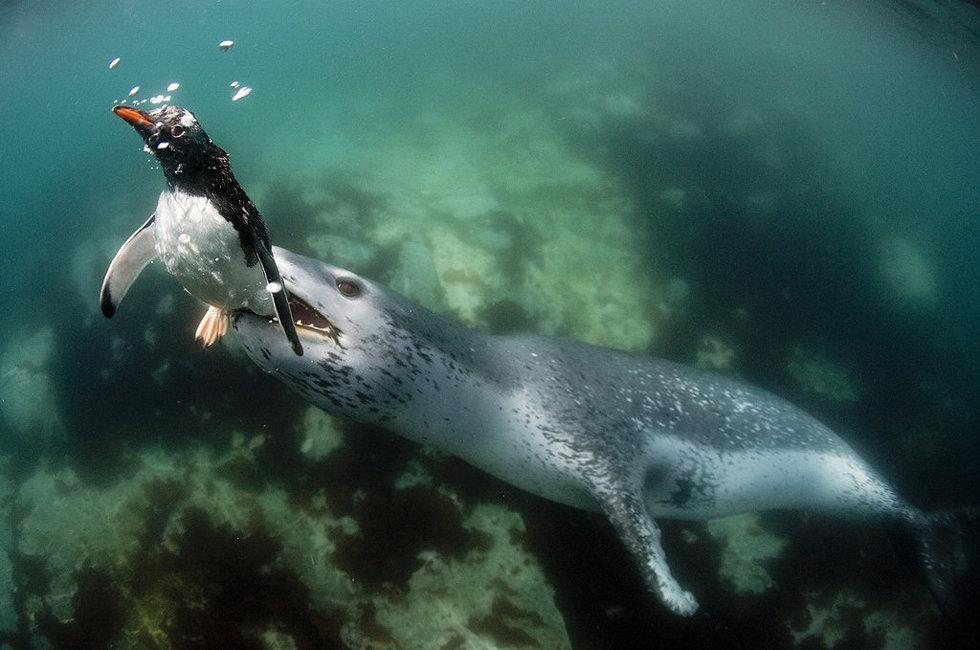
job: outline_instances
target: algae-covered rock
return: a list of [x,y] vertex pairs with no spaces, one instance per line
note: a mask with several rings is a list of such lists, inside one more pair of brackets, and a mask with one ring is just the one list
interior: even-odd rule
[[[235,434],[225,453],[201,445],[178,453],[152,447],[129,456],[127,474],[97,485],[84,482],[72,469],[40,467],[23,482],[17,494],[16,552],[43,580],[31,584],[24,595],[24,614],[36,642],[64,643],[93,635],[92,626],[98,624],[98,635],[120,648],[180,647],[192,639],[238,639],[240,643],[273,647],[318,647],[337,643],[341,629],[352,647],[378,647],[379,631],[390,628],[397,647],[434,647],[458,633],[483,648],[502,635],[544,647],[568,647],[563,623],[541,569],[519,542],[524,527],[519,516],[499,505],[464,508],[457,498],[434,486],[420,459],[410,463],[412,476],[383,494],[364,493],[352,503],[380,502],[380,510],[405,507],[424,516],[452,515],[420,538],[418,557],[407,558],[405,583],[392,583],[374,569],[376,553],[397,552],[406,544],[398,537],[384,539],[387,521],[355,518],[335,510],[337,501],[322,487],[299,501],[269,478],[257,458],[269,444],[265,435]],[[328,421],[309,410],[300,427],[321,434],[316,463],[326,462],[342,442]],[[397,524],[404,530],[432,525],[408,515]],[[465,542],[452,550],[435,533]],[[103,599],[111,616],[91,611]]]
[[796,347],[792,352],[786,366],[788,374],[805,390],[829,400],[841,402],[857,402],[860,398],[860,392],[849,371],[844,367],[819,354]]
[[709,536],[723,543],[720,561],[719,574],[725,584],[737,594],[761,594],[775,586],[766,566],[768,561],[779,558],[788,541],[766,529],[757,514],[743,514],[709,521],[706,525]]
[[838,646],[846,639],[863,639],[862,647],[876,647],[882,650],[910,650],[921,647],[921,635],[909,626],[907,619],[891,609],[869,609],[865,600],[850,590],[845,590],[835,593],[809,593],[807,597],[805,627],[787,624],[795,644],[808,647],[815,642],[830,650]]
[[17,435],[22,443],[41,447],[64,436],[65,430],[58,408],[55,383],[50,373],[49,365],[55,346],[54,331],[49,327],[42,327],[31,335],[13,336],[8,338],[6,347],[0,355],[0,414],[10,430]]
[[48,607],[59,620],[66,621],[72,617],[72,602],[77,586],[75,574],[83,569],[113,567],[119,559],[138,550],[142,523],[133,506],[144,505],[142,494],[129,482],[120,482],[104,489],[85,489],[71,469],[52,470],[43,468],[38,470],[21,485],[17,498],[18,507],[26,513],[18,526],[18,552],[43,563],[48,580],[47,593],[34,595],[25,605],[29,617]]
[[352,238],[326,232],[316,234],[310,237],[307,242],[316,252],[320,258],[334,265],[354,270],[368,268],[373,264],[378,253],[377,248],[361,239]]
[[795,644],[799,645],[809,640],[814,640],[827,649],[834,648],[851,630],[857,613],[865,606],[865,601],[851,591],[843,591],[828,599],[820,594],[810,594],[810,600],[807,604],[808,619],[805,627],[799,630],[789,626]]
[[14,599],[15,587],[13,577],[13,566],[9,554],[11,550],[10,533],[7,524],[3,523],[0,527],[0,634],[16,632],[17,626],[17,614]]
[[[345,631],[345,640],[354,648],[382,647],[413,648],[457,647],[462,648],[569,648],[570,644],[561,615],[554,605],[554,592],[544,579],[539,565],[515,539],[522,537],[524,525],[519,515],[497,505],[479,505],[464,519],[464,526],[489,538],[486,548],[472,551],[463,558],[447,558],[436,552],[425,552],[423,566],[410,577],[407,592],[395,598],[377,596],[372,603],[373,618],[353,622]],[[379,643],[378,634],[383,629],[388,643]]]
[[9,522],[10,518],[10,509],[13,491],[7,478],[8,472],[8,464],[5,459],[0,459],[0,634],[11,633],[17,630],[17,614],[14,598],[15,588],[11,555],[14,551],[12,533]]
[[866,614],[863,618],[864,629],[871,635],[882,638],[882,650],[909,650],[921,647],[922,643],[921,635],[909,626],[906,620],[896,612],[888,610],[878,610]]
[[921,248],[911,240],[903,237],[891,237],[879,243],[879,276],[885,297],[901,308],[916,310],[934,306],[939,297],[939,282],[933,265]]
[[[227,562],[228,579],[246,581],[254,567],[236,565],[235,558],[222,558],[241,541],[246,551],[251,544],[273,544],[261,563],[262,571],[281,570],[296,571],[316,585],[317,603],[345,602],[350,599],[346,578],[326,563],[310,560],[328,548],[324,530],[349,528],[353,525],[321,511],[314,515],[296,508],[282,490],[270,487],[258,491],[240,485],[241,477],[257,471],[248,445],[215,459],[204,447],[178,455],[158,450],[147,450],[133,458],[134,471],[112,483],[99,486],[85,486],[71,469],[50,470],[41,468],[25,481],[18,494],[18,506],[25,514],[18,524],[18,553],[41,566],[48,581],[43,591],[28,595],[25,607],[29,620],[52,619],[60,626],[70,626],[75,615],[81,570],[102,571],[120,590],[125,624],[120,632],[138,648],[140,639],[169,639],[175,631],[177,613],[188,608],[206,608],[212,601],[215,577],[194,566],[199,562]],[[272,535],[276,542],[262,542]]]
[[723,372],[732,370],[736,356],[736,352],[732,346],[716,335],[705,335],[699,341],[694,365],[699,368]]
[[396,478],[394,484],[395,490],[400,490],[418,486],[431,486],[433,483],[433,478],[422,464],[416,460],[412,460],[407,465],[403,473]]
[[304,412],[303,420],[300,426],[301,440],[300,452],[309,459],[316,461],[322,460],[336,449],[343,445],[343,434],[336,428],[333,418],[319,408],[310,405]]
[[445,304],[445,296],[433,257],[433,249],[418,236],[408,240],[401,245],[397,261],[396,271],[392,275],[389,282],[390,288],[421,304],[433,306]]
[[[457,105],[451,113],[404,116],[395,122],[379,119],[377,129],[359,132],[351,154],[344,159],[343,176],[327,164],[302,186],[318,188],[282,198],[293,203],[289,214],[301,214],[313,253],[327,261],[373,277],[430,309],[455,317],[470,326],[502,332],[523,331],[565,335],[595,344],[635,350],[648,349],[657,339],[661,314],[657,307],[663,285],[649,262],[649,254],[637,232],[637,211],[626,189],[611,174],[576,153],[550,115],[518,98],[501,98],[502,109],[489,116],[481,103]],[[617,114],[636,111],[637,100],[618,92],[604,103]]]

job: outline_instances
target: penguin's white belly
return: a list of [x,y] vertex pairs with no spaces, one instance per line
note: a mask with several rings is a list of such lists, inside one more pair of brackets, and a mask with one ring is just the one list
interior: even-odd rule
[[260,264],[248,268],[238,233],[206,197],[166,190],[160,196],[156,212],[155,227],[157,252],[170,274],[174,276],[190,294],[211,305],[227,310],[246,308],[260,315],[275,315],[274,306],[270,295],[266,290],[266,280]]

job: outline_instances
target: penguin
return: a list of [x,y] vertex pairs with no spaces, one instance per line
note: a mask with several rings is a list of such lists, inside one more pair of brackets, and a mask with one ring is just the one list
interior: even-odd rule
[[112,108],[113,113],[130,124],[145,143],[144,149],[157,159],[167,179],[154,213],[121,247],[111,263],[102,284],[100,302],[103,315],[112,317],[131,284],[150,261],[157,257],[189,293],[209,305],[194,335],[206,348],[214,344],[227,332],[230,313],[243,309],[262,316],[277,318],[296,356],[304,354],[289,306],[289,299],[273,254],[270,236],[261,214],[234,176],[228,154],[211,140],[191,111],[171,104],[147,112],[122,105]]

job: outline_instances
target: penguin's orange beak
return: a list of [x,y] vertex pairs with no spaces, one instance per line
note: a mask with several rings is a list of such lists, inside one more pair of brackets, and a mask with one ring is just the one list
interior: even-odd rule
[[112,109],[114,114],[128,122],[133,126],[147,126],[151,127],[155,124],[148,119],[145,113],[136,109],[124,106],[117,106]]

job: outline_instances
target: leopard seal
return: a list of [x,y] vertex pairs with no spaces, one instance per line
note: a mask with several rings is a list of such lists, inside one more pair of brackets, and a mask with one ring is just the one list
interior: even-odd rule
[[636,561],[653,593],[673,612],[690,616],[698,603],[673,577],[662,546],[658,518],[702,520],[749,511],[791,508],[847,515],[895,524],[913,544],[935,595],[946,590],[944,563],[932,542],[935,530],[952,524],[950,516],[925,514],[906,503],[833,431],[786,400],[736,380],[675,363],[554,337],[492,335],[470,330],[423,308],[383,286],[340,268],[278,248],[274,249],[307,354],[298,358],[271,319],[243,310],[234,313],[233,325],[249,358],[310,401],[336,416],[381,426],[417,442],[441,448],[515,486],[559,503],[604,513]]

